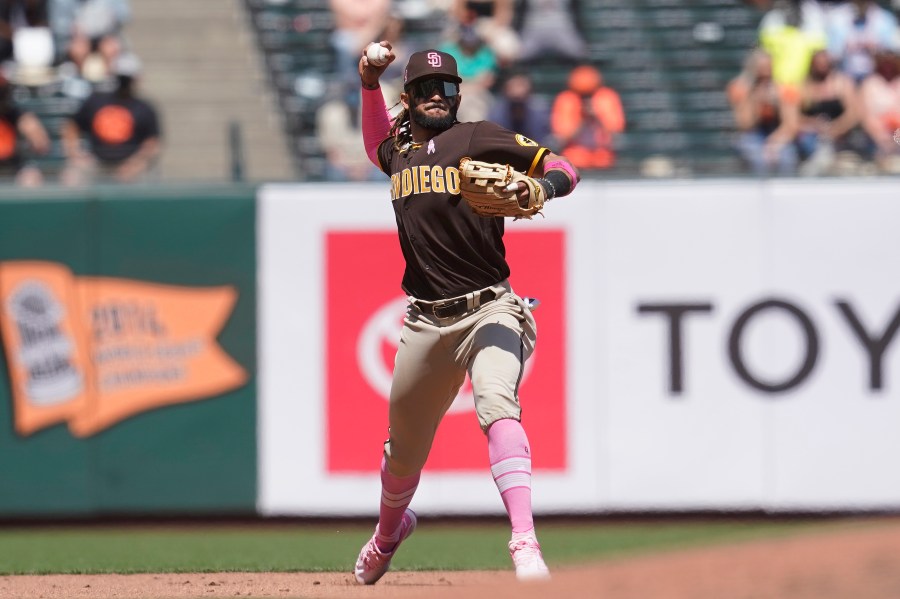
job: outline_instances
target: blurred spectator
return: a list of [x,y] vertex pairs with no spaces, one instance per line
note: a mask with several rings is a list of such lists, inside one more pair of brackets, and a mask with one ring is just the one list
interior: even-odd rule
[[13,59],[14,34],[17,29],[30,27],[48,27],[48,13],[47,0],[0,0],[0,62]]
[[738,129],[737,150],[754,175],[763,176],[773,174],[790,175],[796,172],[798,155],[795,143],[798,125],[797,92],[792,87],[781,88],[773,80],[773,66],[771,56],[763,50],[757,49],[750,54],[741,73],[728,83],[727,95],[733,111],[735,123]]
[[474,28],[480,38],[486,42],[492,50],[497,61],[502,66],[507,66],[518,61],[522,44],[513,28],[514,8],[514,0],[454,0],[452,14],[460,26]]
[[372,164],[366,153],[360,122],[360,114],[351,114],[351,108],[342,100],[342,94],[335,94],[320,106],[316,114],[316,129],[318,138],[326,156],[326,179],[330,181],[380,181],[384,179],[384,174]]
[[824,12],[815,0],[775,0],[772,8],[763,16],[759,28],[759,45],[771,55],[774,81],[780,85],[786,84],[799,85],[804,81],[807,75],[812,55],[816,51],[827,47],[826,26]]
[[826,33],[826,20],[825,13],[820,3],[816,0],[770,0],[769,7],[765,12],[760,23],[759,29],[761,33],[767,30],[787,26],[796,27],[809,34],[820,35]]
[[0,73],[0,179],[7,180],[12,179],[18,185],[26,187],[35,187],[41,185],[43,181],[41,171],[27,160],[20,143],[20,136],[26,140],[33,152],[42,155],[50,150],[50,139],[41,122],[35,114],[19,107],[14,100],[12,94],[13,85]]
[[808,77],[800,89],[800,110],[797,141],[802,162],[799,171],[803,176],[816,176],[828,173],[834,165],[838,152],[855,152],[861,148],[854,146],[851,135],[860,123],[860,111],[858,95],[854,80],[837,69],[827,51],[821,50],[814,54]]
[[13,21],[11,17],[11,9],[9,0],[0,1],[0,63],[11,60],[13,56]]
[[397,59],[389,64],[379,80],[385,97],[398,97],[402,91],[404,69],[412,50],[404,34],[406,25],[404,17],[397,11],[392,11],[388,18],[384,30],[372,41],[380,41],[385,40],[391,43],[392,50]]
[[406,20],[411,20],[420,21],[430,19],[444,19],[454,0],[392,0],[392,12]]
[[472,25],[461,25],[458,29],[456,38],[452,41],[443,44],[437,49],[452,55],[457,61],[459,75],[463,80],[460,89],[462,100],[456,117],[463,122],[471,122],[483,120],[487,117],[493,98],[491,90],[496,81],[498,66],[495,54]]
[[553,145],[550,139],[550,108],[547,102],[542,98],[533,94],[533,86],[530,77],[524,72],[513,72],[507,77],[502,86],[500,95],[495,99],[490,109],[487,119],[494,122],[503,127],[521,134],[535,141],[541,145]]
[[863,126],[876,145],[876,162],[882,171],[894,174],[900,174],[900,142],[895,141],[900,138],[900,84],[900,51],[881,50],[875,54],[875,72],[862,82],[860,89],[863,112]]
[[129,0],[54,0],[51,12],[51,26],[58,45],[62,50],[57,57],[58,61],[70,60],[75,64],[81,76],[91,81],[99,81],[108,76],[117,57],[127,49],[124,33],[124,29],[131,17]]
[[[113,66],[118,85],[114,92],[94,92],[84,102],[76,113],[63,127],[63,142],[68,164],[61,178],[64,185],[86,185],[96,180],[126,183],[146,180],[152,172],[161,149],[160,130],[157,113],[153,105],[135,94],[141,64],[133,54],[122,54]],[[81,141],[82,133],[88,138],[88,151],[84,150]]]
[[898,23],[895,16],[872,0],[852,0],[834,8],[828,15],[828,47],[831,54],[838,60],[841,69],[852,77],[857,84],[874,71],[874,55],[878,50],[891,48],[896,42]]
[[337,82],[341,84],[345,102],[351,106],[351,110],[355,112],[359,105],[359,86],[358,63],[364,49],[369,43],[380,41],[379,37],[386,28],[390,14],[391,0],[329,0],[329,4],[334,17],[335,27],[331,35],[331,43],[335,53],[336,74]]
[[53,70],[55,52],[53,38],[48,22],[48,7],[47,0],[0,0],[0,62],[11,61],[10,73],[17,83],[32,86],[44,85],[54,79]]
[[573,165],[580,168],[609,168],[615,164],[615,142],[617,135],[625,130],[625,117],[619,94],[611,88],[604,85],[602,73],[593,66],[581,65],[571,71],[568,81],[568,87],[555,97],[551,111],[551,129],[559,145],[559,152],[569,158]]
[[569,59],[574,62],[579,62],[587,58],[587,46],[575,23],[575,15],[571,0],[525,0],[520,18],[522,22],[519,32],[522,50],[516,60],[522,62],[548,57]]

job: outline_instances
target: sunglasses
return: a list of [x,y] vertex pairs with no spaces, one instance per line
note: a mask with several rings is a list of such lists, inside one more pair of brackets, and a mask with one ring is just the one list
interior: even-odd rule
[[430,98],[436,93],[446,98],[453,98],[459,94],[459,85],[454,82],[436,78],[431,78],[418,81],[409,86],[409,91],[413,97],[422,98]]

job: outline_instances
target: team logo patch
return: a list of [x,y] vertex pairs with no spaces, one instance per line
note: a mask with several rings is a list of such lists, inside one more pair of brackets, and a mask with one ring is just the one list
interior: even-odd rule
[[436,52],[429,52],[427,55],[427,60],[428,64],[434,68],[439,68],[442,64],[442,59],[440,55]]
[[539,145],[535,141],[520,134],[516,134],[515,138],[517,143],[522,146],[533,147]]

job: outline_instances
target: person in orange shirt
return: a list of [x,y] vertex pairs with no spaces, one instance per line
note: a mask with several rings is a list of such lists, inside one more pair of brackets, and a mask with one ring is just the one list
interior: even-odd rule
[[582,65],[575,68],[570,74],[567,88],[558,94],[554,101],[551,113],[551,129],[558,142],[559,148],[576,167],[604,169],[615,165],[614,139],[625,129],[625,117],[619,94],[611,88],[604,85],[602,73],[591,65]]

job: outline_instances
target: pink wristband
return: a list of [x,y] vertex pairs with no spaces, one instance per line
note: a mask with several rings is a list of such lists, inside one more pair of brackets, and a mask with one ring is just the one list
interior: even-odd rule
[[576,186],[579,180],[579,178],[572,166],[567,162],[560,160],[549,162],[544,166],[544,173],[552,169],[557,169],[565,171],[569,176],[572,182],[571,184],[570,193]]

